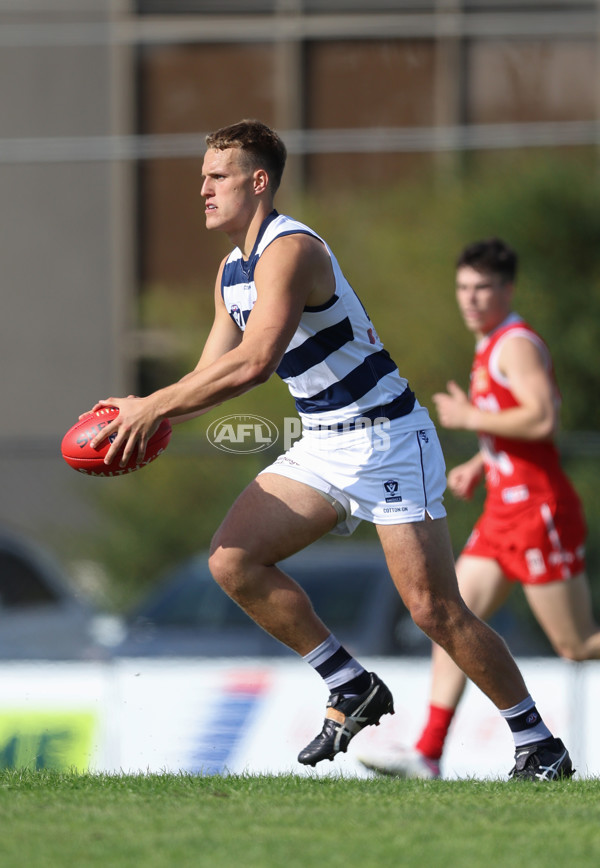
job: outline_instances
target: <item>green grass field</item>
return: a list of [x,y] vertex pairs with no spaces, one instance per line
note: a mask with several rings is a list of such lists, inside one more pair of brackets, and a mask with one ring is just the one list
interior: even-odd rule
[[83,866],[154,868],[160,866],[212,868],[290,868],[312,866],[382,866],[460,866],[464,868],[490,866],[597,866],[600,862],[600,778],[544,784],[496,781],[411,781],[275,776],[200,777],[188,775],[101,775],[7,770],[0,772],[0,864],[2,868]]

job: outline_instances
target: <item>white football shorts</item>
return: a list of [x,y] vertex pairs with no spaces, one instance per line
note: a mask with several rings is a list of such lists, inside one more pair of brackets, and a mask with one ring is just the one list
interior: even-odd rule
[[[344,432],[308,431],[261,473],[275,473],[305,484],[322,493],[337,509],[340,521],[332,533],[349,536],[363,519],[378,525],[420,522],[428,515],[432,520],[446,516],[443,499],[446,483],[445,461],[436,431],[426,410],[420,407],[409,415],[392,421],[385,420],[379,425],[368,420],[366,427]],[[424,426],[415,429],[415,423]]]

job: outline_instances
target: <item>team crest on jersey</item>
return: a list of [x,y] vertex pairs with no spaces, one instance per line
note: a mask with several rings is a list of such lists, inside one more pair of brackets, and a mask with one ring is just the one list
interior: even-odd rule
[[384,489],[386,494],[385,499],[387,503],[394,502],[402,502],[402,497],[399,493],[399,484],[397,480],[388,480],[383,483]]
[[236,324],[240,329],[243,329],[245,324],[243,318],[241,310],[237,304],[232,304],[230,311],[230,315]]
[[471,386],[473,394],[479,394],[487,392],[490,387],[490,380],[489,373],[486,367],[480,366],[473,371],[471,382]]

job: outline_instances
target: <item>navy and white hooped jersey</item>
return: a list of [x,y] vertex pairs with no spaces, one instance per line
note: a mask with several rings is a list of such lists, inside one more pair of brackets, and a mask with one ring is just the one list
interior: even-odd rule
[[278,374],[289,387],[305,429],[345,429],[359,418],[383,418],[392,419],[409,414],[415,405],[415,397],[382,344],[362,304],[343,274],[331,250],[313,230],[299,222],[273,211],[264,221],[249,259],[244,262],[240,248],[236,248],[228,257],[223,271],[221,291],[225,305],[232,319],[240,329],[244,330],[257,297],[254,281],[254,270],[261,255],[271,242],[281,236],[300,233],[309,234],[323,243],[331,259],[335,280],[335,291],[329,302],[317,307],[305,307],[298,327],[277,369]]

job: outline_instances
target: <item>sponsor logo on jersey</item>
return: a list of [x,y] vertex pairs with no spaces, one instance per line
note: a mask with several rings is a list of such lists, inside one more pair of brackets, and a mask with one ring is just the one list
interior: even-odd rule
[[502,489],[501,497],[502,501],[507,504],[512,504],[522,502],[529,499],[529,490],[527,485],[523,484],[509,488]]

